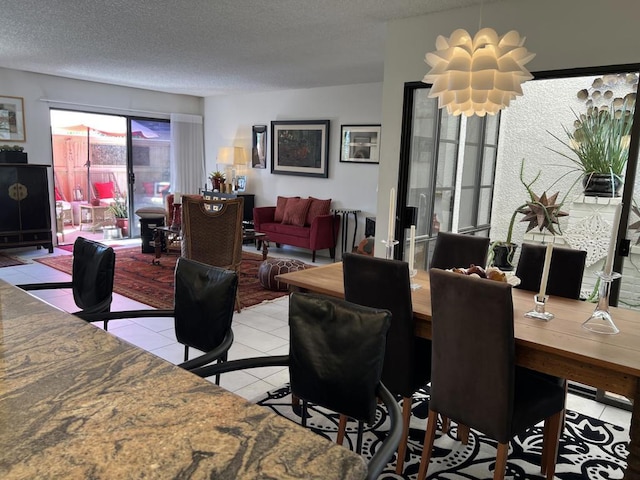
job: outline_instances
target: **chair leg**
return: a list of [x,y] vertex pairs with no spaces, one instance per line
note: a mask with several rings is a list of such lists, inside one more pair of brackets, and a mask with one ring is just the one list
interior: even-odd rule
[[364,422],[360,421],[358,421],[358,428],[357,439],[356,452],[357,454],[361,454],[362,448],[363,438]]
[[445,434],[449,432],[450,427],[451,423],[450,418],[442,415],[440,415],[442,426],[442,432]]
[[340,414],[339,421],[336,443],[339,445],[343,445],[346,430],[347,418],[345,415]]
[[403,408],[402,412],[403,428],[403,433],[397,451],[396,474],[401,475],[403,471],[407,445],[412,403],[412,397],[403,397]]
[[312,263],[315,263],[316,257],[316,250],[313,250],[312,253]]
[[494,480],[503,480],[505,476],[507,459],[508,454],[508,450],[509,442],[505,443],[500,443],[498,444],[494,476]]
[[460,441],[465,445],[467,445],[468,444],[469,434],[470,429],[469,426],[459,423],[458,422],[457,436]]
[[242,306],[240,299],[239,288],[236,292],[236,299],[235,304],[236,308],[236,312],[239,313],[241,312]]
[[189,348],[186,344],[185,346],[184,355],[184,361],[186,362],[188,360],[189,354],[188,355]]
[[301,425],[304,427],[306,427],[307,423],[307,411],[308,403],[307,401],[303,399],[302,402],[302,412]]
[[554,476],[559,446],[559,440],[562,431],[564,414],[564,410],[559,412],[546,419],[544,424],[543,445],[541,463],[541,472],[548,480],[552,480]]
[[425,479],[432,452],[436,432],[437,416],[437,412],[430,410],[429,411],[426,430],[423,444],[423,448],[417,480],[423,480]]

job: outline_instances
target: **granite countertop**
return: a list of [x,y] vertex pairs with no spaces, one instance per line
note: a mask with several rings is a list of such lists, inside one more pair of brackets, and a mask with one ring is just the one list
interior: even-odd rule
[[252,479],[358,479],[366,476],[366,465],[361,457],[271,412],[123,341],[0,280],[0,479],[62,478],[69,479],[181,478]]

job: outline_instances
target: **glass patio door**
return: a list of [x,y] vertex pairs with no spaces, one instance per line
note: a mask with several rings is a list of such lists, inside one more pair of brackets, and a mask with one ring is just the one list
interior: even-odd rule
[[165,207],[166,196],[171,192],[170,145],[170,121],[144,118],[129,118],[130,146],[130,162],[129,189],[132,193],[131,197],[132,221],[130,225],[131,236],[136,237],[140,236],[140,223],[135,211],[144,207]]

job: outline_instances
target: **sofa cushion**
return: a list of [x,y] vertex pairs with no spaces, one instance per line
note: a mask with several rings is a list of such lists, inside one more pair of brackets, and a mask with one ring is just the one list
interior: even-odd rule
[[311,201],[307,213],[305,223],[306,225],[310,225],[315,217],[319,215],[325,215],[330,214],[330,209],[331,199],[326,199],[326,200],[309,197],[310,201]]
[[273,233],[294,237],[308,238],[310,234],[311,229],[307,226],[302,227],[294,225],[278,223],[267,223],[261,225],[261,231],[268,234]]
[[287,201],[291,198],[301,198],[299,197],[286,197],[278,196],[277,199],[276,209],[274,215],[274,222],[282,222],[284,218],[284,214],[286,206]]
[[98,199],[105,199],[114,198],[114,186],[113,182],[105,182],[103,183],[99,182],[95,182],[94,185]]
[[295,198],[289,198],[286,203],[283,220],[282,221],[283,224],[288,224],[298,226],[304,226],[307,214],[311,201],[309,198],[303,199],[297,197]]

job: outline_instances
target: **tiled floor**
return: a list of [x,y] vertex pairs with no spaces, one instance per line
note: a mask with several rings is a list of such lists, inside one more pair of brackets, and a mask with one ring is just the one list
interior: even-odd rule
[[[288,329],[287,324],[288,296],[273,301],[247,308],[234,315],[233,326],[235,340],[229,354],[230,359],[267,355],[279,355],[288,353]],[[172,319],[160,318],[113,321],[109,327],[109,332],[173,363],[182,362],[184,347],[175,340]],[[221,381],[222,386],[248,399],[254,399],[271,388],[279,386],[288,381],[287,368],[270,367],[224,374]],[[33,262],[22,266],[0,268],[0,278],[13,284],[69,280],[68,275],[38,263]],[[630,420],[630,412],[596,402],[571,394],[568,400],[568,408],[628,428]],[[52,304],[68,311],[76,310],[70,291],[44,291],[32,292]],[[151,308],[115,293],[112,310]],[[310,264],[310,254],[287,249],[270,248],[270,254],[297,258]],[[46,250],[25,249],[9,251],[13,254],[19,253],[26,260],[48,254]],[[315,264],[331,263],[330,258],[319,256]],[[70,253],[56,248],[54,254],[68,255]],[[252,251],[254,247],[244,246]]]

